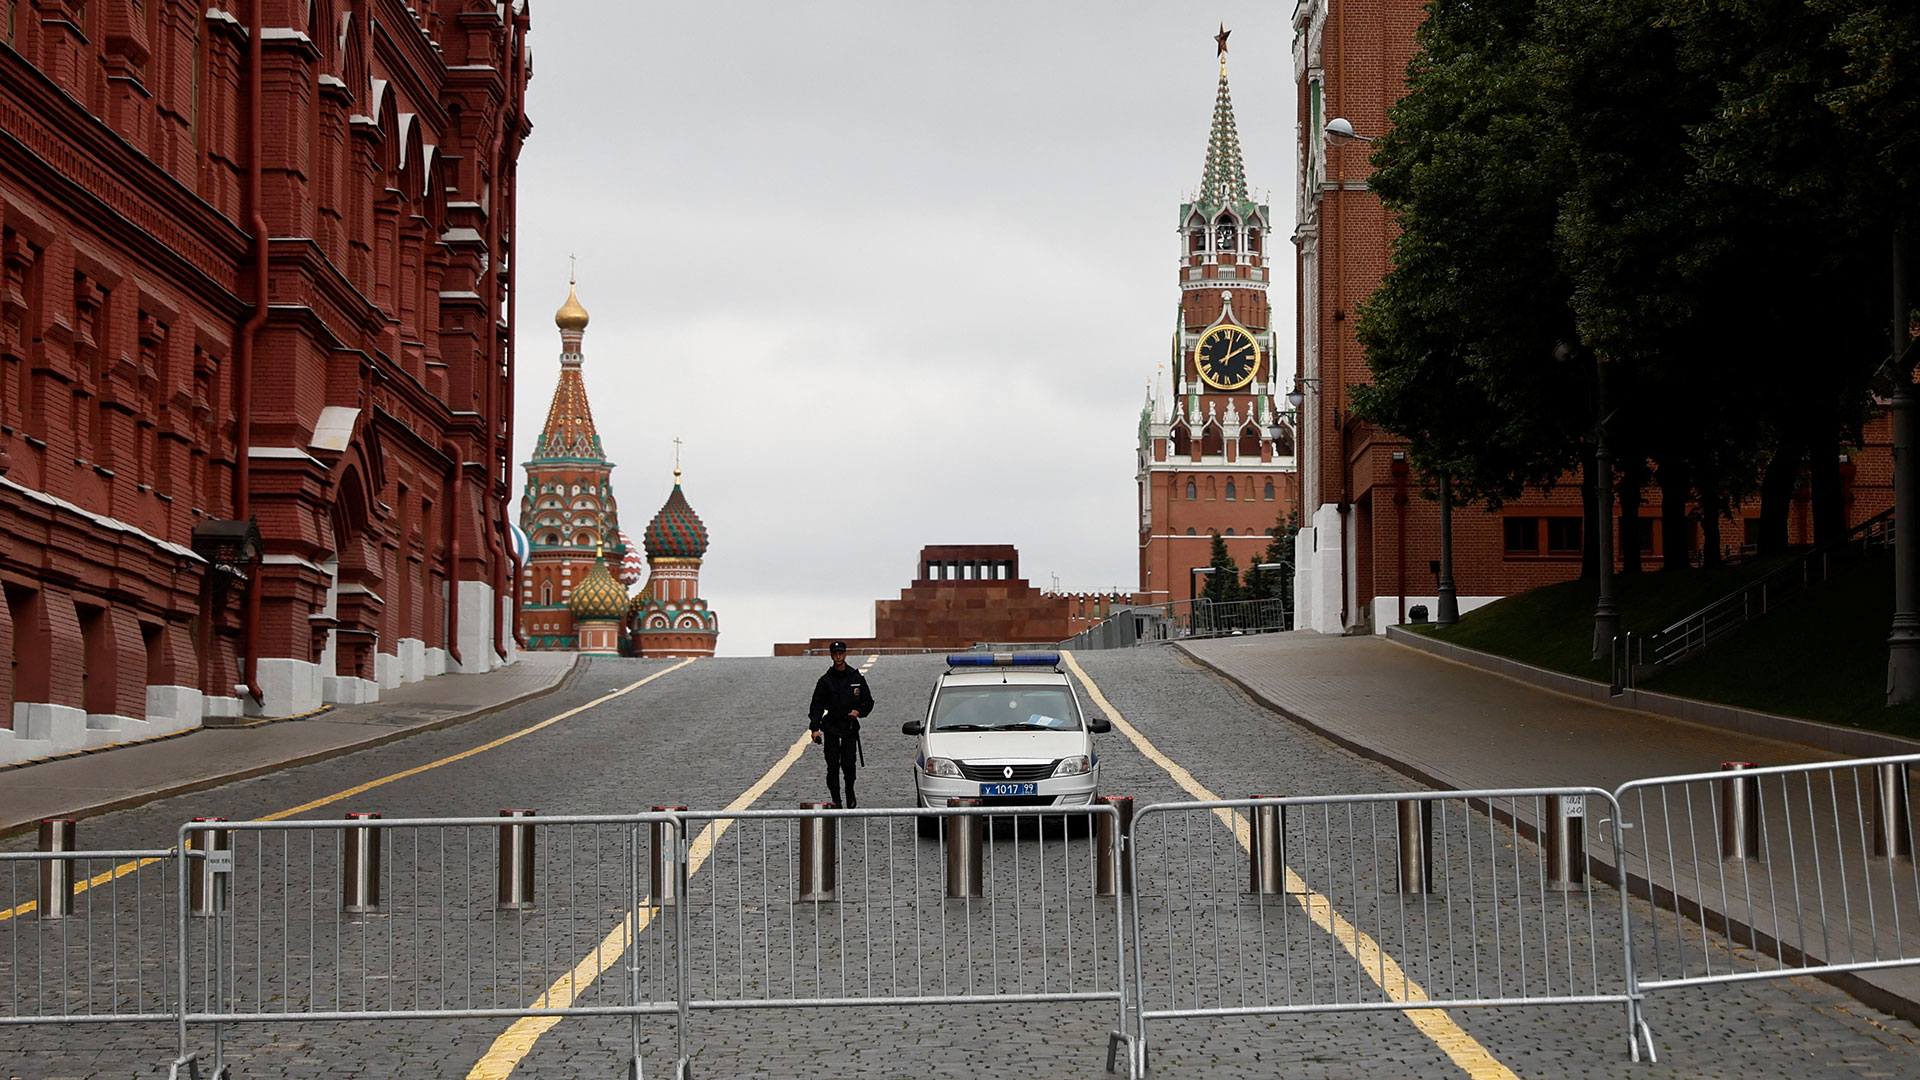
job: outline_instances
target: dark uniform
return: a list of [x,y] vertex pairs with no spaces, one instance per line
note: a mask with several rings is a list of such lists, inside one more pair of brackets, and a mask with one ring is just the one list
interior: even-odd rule
[[[827,784],[832,801],[847,808],[858,807],[854,788],[860,726],[857,717],[867,716],[874,707],[874,700],[866,680],[855,668],[830,667],[816,683],[809,711],[809,730],[821,732],[827,764]],[[841,799],[840,775],[844,771],[846,800]]]

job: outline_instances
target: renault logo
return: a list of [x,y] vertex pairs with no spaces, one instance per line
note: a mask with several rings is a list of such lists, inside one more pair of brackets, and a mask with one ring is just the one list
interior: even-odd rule
[[1003,769],[1003,775],[1005,778],[1010,780],[1014,774],[1014,769],[1010,766],[1008,766]]

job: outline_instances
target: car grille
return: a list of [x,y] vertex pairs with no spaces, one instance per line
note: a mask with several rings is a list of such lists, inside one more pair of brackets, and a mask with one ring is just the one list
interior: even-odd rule
[[1032,782],[1050,778],[1057,766],[1057,761],[1038,763],[1016,763],[1011,765],[1012,775],[1007,775],[1008,764],[986,764],[961,761],[958,765],[967,780],[983,782]]

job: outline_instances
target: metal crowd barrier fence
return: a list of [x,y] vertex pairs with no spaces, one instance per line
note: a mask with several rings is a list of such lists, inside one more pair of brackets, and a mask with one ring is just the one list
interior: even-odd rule
[[[1609,794],[1593,787],[1232,800],[1152,805],[1139,810],[1132,829],[1131,957],[1137,990],[1136,1070],[1144,1072],[1150,1020],[1367,1010],[1615,1004],[1624,1006],[1630,1055],[1639,1060],[1640,1021],[1622,896],[1594,885],[1584,869],[1595,852],[1568,853],[1568,842],[1610,847],[1611,832],[1567,829],[1566,817],[1619,819]],[[1560,825],[1543,831],[1557,840],[1551,852],[1514,831],[1515,821]]]
[[162,850],[72,850],[72,822],[56,822],[54,850],[0,854],[0,985],[0,1025],[133,1021],[164,1022],[178,1019],[172,929],[175,896],[167,872],[177,860],[174,852]]
[[1803,975],[1826,976],[1920,963],[1920,872],[1912,858],[1912,815],[1907,776],[1920,754],[1764,768],[1729,761],[1721,771],[1633,781],[1620,787],[1615,796],[1625,816],[1623,871],[1637,902],[1628,932],[1640,957],[1640,989],[1650,991]]
[[217,897],[212,902],[180,905],[177,920],[178,1013],[179,1054],[174,1073],[198,1068],[189,1028],[212,1026],[212,1076],[225,1069],[222,1027],[243,1023],[497,1017],[610,1015],[632,1017],[632,1074],[638,1076],[641,1016],[678,1013],[678,936],[650,902],[643,874],[658,836],[679,849],[674,814],[536,817],[522,810],[493,818],[389,819],[354,814],[344,821],[192,822],[180,828],[180,843],[200,857],[178,863],[177,896]]
[[[1111,1003],[1108,1069],[1122,1056],[1131,1064],[1122,908],[1118,894],[1100,890],[1101,841],[1116,859],[1121,841],[1111,805],[1040,811],[975,806],[917,810],[776,810],[681,814],[692,843],[683,865],[682,944],[687,1010],[957,1005]],[[920,836],[927,821],[939,823],[937,844]],[[681,1025],[681,1063],[688,1063],[688,1025]]]

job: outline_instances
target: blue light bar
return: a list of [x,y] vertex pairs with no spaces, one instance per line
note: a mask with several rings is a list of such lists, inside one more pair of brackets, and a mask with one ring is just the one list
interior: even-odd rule
[[949,667],[997,667],[1024,666],[1057,667],[1060,661],[1059,653],[985,653],[951,654],[946,657]]

